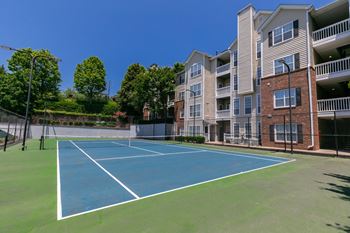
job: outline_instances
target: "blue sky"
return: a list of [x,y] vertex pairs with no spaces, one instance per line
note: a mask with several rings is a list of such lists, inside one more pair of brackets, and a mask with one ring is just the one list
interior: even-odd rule
[[[91,55],[97,56],[104,62],[107,74],[107,79],[112,81],[111,95],[115,94],[119,87],[128,66],[133,63],[140,63],[146,66],[156,63],[160,65],[171,65],[178,61],[183,62],[194,48],[211,54],[226,49],[236,36],[236,12],[249,3],[253,3],[256,9],[273,10],[281,3],[314,4],[317,8],[331,2],[328,0],[309,1],[293,0],[248,1],[226,0],[206,1],[198,0],[127,0],[34,0],[1,0],[0,29],[0,44],[6,45],[18,48],[31,47],[35,49],[48,49],[62,60],[60,67],[63,81],[61,86],[63,90],[73,86],[73,76],[76,65]],[[6,60],[11,56],[10,52],[0,50],[0,64],[7,64]]]

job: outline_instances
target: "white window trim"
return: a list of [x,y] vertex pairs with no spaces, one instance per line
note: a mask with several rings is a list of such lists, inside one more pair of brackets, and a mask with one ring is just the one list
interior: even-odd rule
[[[201,115],[202,110],[201,105],[200,103],[197,104],[196,102],[196,105],[190,105],[189,108],[189,118],[193,118],[191,119],[201,117],[202,113]],[[201,106],[198,108],[200,108],[199,111],[199,115],[197,115],[195,114],[196,112],[196,108],[194,107],[194,115],[196,116],[191,116],[192,111],[191,110],[191,106]]]
[[196,85],[200,84],[201,88],[200,87],[201,93],[200,95],[196,95],[190,96],[194,93],[190,92],[189,94],[189,98],[192,98],[197,97],[197,98],[202,96],[203,94],[203,86],[202,82],[196,82],[198,83],[194,83],[190,84],[189,90],[191,90],[191,87]]
[[179,117],[180,119],[184,119],[185,114],[184,110],[180,110],[179,113],[180,116]]
[[281,60],[287,57],[292,56],[293,58],[293,67],[290,67],[291,71],[291,72],[295,70],[295,54],[291,54],[284,56],[273,60],[273,74],[276,75],[281,75],[287,73],[287,70],[284,69],[287,69],[283,63],[283,72],[278,74],[276,74],[275,66],[275,62],[279,60]]
[[[282,106],[276,106],[276,99],[275,92],[279,91],[283,91],[287,90],[288,92],[288,89],[281,89],[279,90],[275,90],[273,93],[273,97],[274,109],[278,109],[289,108],[289,104]],[[291,97],[292,95],[293,90],[294,92],[294,97],[295,99],[294,104],[291,105],[291,107],[296,107],[296,98],[297,100],[296,92],[296,88],[291,88]],[[285,101],[286,97],[286,95],[284,98]],[[289,97],[288,95],[287,99]]]
[[[239,116],[240,114],[240,98],[238,97],[236,98],[234,98],[233,103],[233,115],[235,116]],[[235,114],[235,100],[238,100],[238,114]]]
[[[262,44],[261,40],[258,40],[256,43],[256,60],[258,60],[262,58]],[[257,45],[260,45],[260,58],[258,58],[258,48],[259,46]]]
[[178,97],[180,102],[181,101],[185,100],[185,91],[180,91]]
[[[288,122],[286,125],[285,123],[286,131],[285,129],[286,133],[286,139],[285,141],[283,140],[277,140],[277,129],[276,131],[277,126],[283,126],[283,124],[275,124],[274,127],[274,142],[278,142],[279,143],[283,142],[284,144],[284,142],[290,143],[290,140],[287,139],[287,136],[291,133],[287,132],[287,128],[288,129],[288,131],[290,126]],[[292,123],[292,130],[294,126],[295,129],[296,131],[295,135],[296,134],[295,140],[293,140],[293,144],[297,144],[298,140],[298,131],[297,127],[298,127],[296,123]]]
[[[252,95],[247,95],[249,96],[244,96],[244,115],[251,115],[252,114],[253,100]],[[246,98],[250,98],[251,100],[251,105],[250,109],[251,109],[250,113],[247,114],[246,111]]]
[[[197,77],[201,76],[203,71],[202,68],[203,70],[203,65],[200,63],[195,63],[191,65],[190,70],[190,75],[191,79],[197,78]],[[198,70],[197,68],[197,74],[193,75],[192,74],[196,72],[192,72],[192,67],[193,67],[195,66],[200,66]]]
[[[294,21],[289,21],[289,22],[284,24],[281,26],[275,27],[272,31],[272,41],[273,46],[275,46],[289,41],[293,39],[294,39]],[[286,40],[284,40],[283,35],[284,35],[283,28],[285,26],[291,23],[292,25],[292,37]],[[281,42],[275,43],[275,30],[277,29],[280,28],[282,29],[282,34],[281,32],[282,38]]]
[[[239,122],[235,122],[234,124],[233,122],[233,137],[236,138],[240,138],[240,123]],[[235,126],[238,125],[238,137],[235,137]]]

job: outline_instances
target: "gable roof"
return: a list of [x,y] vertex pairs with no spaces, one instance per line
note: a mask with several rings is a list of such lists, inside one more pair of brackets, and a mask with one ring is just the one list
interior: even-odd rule
[[206,53],[196,50],[193,50],[186,60],[185,63],[185,64],[189,62],[189,61],[196,53],[202,55],[202,56],[211,57],[211,56]]
[[299,5],[294,4],[292,5],[279,5],[277,8],[269,18],[259,27],[257,31],[259,32],[269,24],[272,20],[275,17],[279,14],[281,10],[307,10],[313,7],[311,6],[313,5],[307,5],[303,4]]

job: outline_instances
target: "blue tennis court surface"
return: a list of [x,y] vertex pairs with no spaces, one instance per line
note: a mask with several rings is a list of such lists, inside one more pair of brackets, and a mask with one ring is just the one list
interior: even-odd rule
[[125,203],[171,191],[231,176],[288,162],[291,160],[282,158],[232,152],[191,147],[179,144],[169,144],[161,142],[146,140],[134,140],[130,146],[128,140],[97,140],[95,141],[59,141],[57,153],[58,172],[57,176],[58,188],[58,219],[62,219]]

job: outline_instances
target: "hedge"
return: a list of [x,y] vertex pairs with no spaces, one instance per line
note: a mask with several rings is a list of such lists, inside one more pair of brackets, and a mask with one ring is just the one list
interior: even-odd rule
[[174,139],[177,141],[186,142],[194,143],[203,144],[205,141],[205,137],[203,136],[178,136]]

